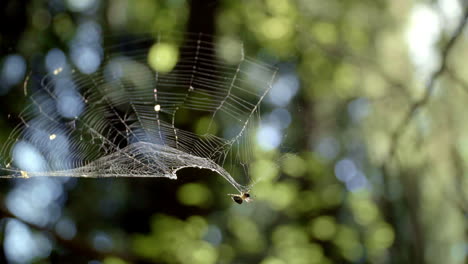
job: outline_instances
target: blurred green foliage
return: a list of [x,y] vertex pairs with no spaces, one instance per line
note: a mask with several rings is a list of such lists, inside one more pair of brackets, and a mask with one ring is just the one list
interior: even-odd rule
[[134,239],[134,249],[137,254],[157,261],[161,261],[169,263],[216,263],[218,256],[217,250],[210,244],[202,239],[207,229],[207,224],[206,220],[199,216],[192,216],[183,221],[171,216],[163,215],[154,215],[151,224],[151,235],[147,236],[137,235]]
[[[392,143],[392,133],[416,100],[424,94],[424,79],[415,72],[404,37],[415,4],[433,7],[435,1],[408,1],[272,0],[215,1],[204,3],[179,0],[158,1],[146,0],[133,1],[118,0],[99,3],[97,13],[102,21],[104,35],[125,31],[133,33],[165,31],[174,32],[184,31],[194,19],[204,19],[190,14],[191,5],[201,5],[203,9],[216,5],[215,24],[222,48],[218,52],[228,61],[235,62],[234,50],[243,42],[246,50],[278,65],[292,65],[300,80],[299,93],[286,108],[291,114],[293,122],[282,137],[282,149],[264,150],[255,145],[251,169],[253,203],[239,205],[229,202],[227,184],[207,178],[185,180],[173,185],[161,183],[108,183],[107,191],[100,190],[103,186],[87,182],[70,191],[70,201],[65,210],[76,222],[83,237],[96,230],[107,230],[121,247],[126,249],[133,258],[126,259],[112,252],[103,252],[102,264],[120,264],[144,261],[158,263],[247,263],[275,264],[292,263],[462,263],[466,262],[467,224],[466,220],[468,184],[467,176],[468,142],[464,117],[467,97],[468,55],[467,35],[463,35],[451,51],[446,73],[441,77],[430,103],[418,110],[397,148],[395,159],[389,159],[388,153]],[[89,19],[86,13],[67,11],[51,13],[43,1],[31,1],[27,6],[28,23],[14,48],[28,59],[73,39],[79,19]],[[367,178],[371,187],[352,191],[335,175],[336,164],[340,159],[353,157]],[[317,151],[319,143],[327,136],[336,139],[337,154],[329,159]],[[149,225],[148,229],[115,226],[112,221],[122,215],[139,218],[138,224]],[[359,99],[365,99],[370,112],[354,118],[351,104]],[[205,117],[196,121],[187,119],[200,134],[211,120]],[[118,211],[108,216],[99,214],[108,203],[120,203]],[[450,27],[441,30],[439,49],[453,31]],[[6,138],[6,121],[1,120],[2,138]],[[222,130],[221,124],[213,124],[213,134]],[[10,105],[9,110],[17,112],[17,105]],[[144,200],[153,195],[158,195],[156,200]],[[381,169],[388,161],[389,171]],[[103,219],[88,219],[87,214]]]

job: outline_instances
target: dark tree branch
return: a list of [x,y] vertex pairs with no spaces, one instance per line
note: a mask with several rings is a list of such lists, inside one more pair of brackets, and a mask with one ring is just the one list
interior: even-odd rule
[[457,40],[461,36],[464,29],[467,23],[468,17],[468,7],[465,11],[460,23],[451,37],[447,43],[442,49],[441,56],[441,62],[439,67],[430,77],[427,83],[425,92],[422,98],[416,101],[412,104],[402,120],[393,133],[391,137],[390,144],[390,149],[387,157],[384,163],[390,162],[393,159],[401,138],[404,133],[408,127],[410,123],[419,109],[427,104],[432,94],[437,80],[444,72],[447,68],[448,58],[449,54]]
[[[389,169],[391,162],[394,158],[397,149],[402,136],[407,129],[410,123],[413,119],[416,113],[420,108],[425,106],[429,101],[433,92],[437,79],[447,70],[448,58],[450,52],[462,33],[467,23],[468,17],[468,8],[466,8],[463,16],[455,31],[451,36],[447,43],[441,48],[441,60],[440,65],[436,71],[431,75],[427,83],[425,92],[421,99],[414,102],[406,113],[401,121],[392,134],[390,140],[390,148],[386,158],[383,162],[381,168],[383,176],[383,183],[385,195],[381,201],[387,221],[393,225],[396,230],[397,234],[405,229],[404,224],[400,219],[398,210],[391,199],[392,195],[390,183],[390,177],[391,173]],[[403,252],[400,247],[405,247],[405,239],[397,235],[397,239],[391,249],[391,262],[398,262],[406,257],[397,252]],[[422,252],[415,252],[415,254],[419,254]],[[412,221],[416,219],[408,219]]]
[[460,86],[464,92],[468,93],[468,82],[467,82],[457,75],[453,70],[454,69],[446,69],[445,73],[452,81]]
[[455,145],[452,145],[451,150],[451,154],[453,162],[455,169],[455,176],[454,188],[458,193],[458,197],[454,197],[453,192],[451,191],[445,191],[445,194],[448,196],[449,200],[453,200],[455,205],[458,206],[459,210],[468,216],[468,197],[465,193],[463,189],[463,178],[465,174],[464,163],[463,159],[457,149]]

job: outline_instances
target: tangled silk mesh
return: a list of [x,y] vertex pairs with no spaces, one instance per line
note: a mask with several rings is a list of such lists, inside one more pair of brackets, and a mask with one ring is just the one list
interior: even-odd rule
[[[271,86],[277,69],[245,56],[241,45],[227,49],[209,36],[201,35],[154,34],[154,36],[141,36],[132,40],[119,38],[105,39],[112,44],[103,49],[103,59],[98,69],[90,74],[66,64],[53,70],[38,82],[29,81],[27,91],[31,104],[18,115],[19,124],[12,132],[2,149],[2,177],[66,176],[71,177],[164,177],[176,179],[176,172],[182,168],[193,167],[212,170],[221,175],[239,191],[245,191],[247,187],[239,184],[223,167],[228,159],[241,165],[248,164],[251,157],[252,131],[257,124],[260,104]],[[174,67],[167,73],[149,65],[149,52],[156,50],[156,60],[167,60],[162,50],[169,49],[178,59]],[[192,133],[191,125],[198,119],[201,125]]]

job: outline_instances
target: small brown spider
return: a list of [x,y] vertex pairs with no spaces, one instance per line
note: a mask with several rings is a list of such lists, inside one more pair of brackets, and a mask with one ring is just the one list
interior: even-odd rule
[[247,192],[241,192],[241,194],[228,194],[232,199],[233,201],[239,204],[241,204],[244,202],[242,201],[249,202],[254,201],[252,200],[254,199],[250,198],[250,195],[247,190]]

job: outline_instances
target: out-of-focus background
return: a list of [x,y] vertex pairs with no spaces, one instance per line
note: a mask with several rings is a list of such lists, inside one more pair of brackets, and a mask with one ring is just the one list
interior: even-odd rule
[[[21,179],[0,181],[0,263],[88,263],[92,264],[157,263],[257,263],[265,264],[300,263],[468,263],[468,123],[466,119],[468,107],[468,54],[467,3],[463,0],[358,0],[222,0],[218,1],[150,0],[49,0],[12,0],[0,2],[0,142],[4,143],[16,123],[9,115],[15,116],[30,102],[24,97],[23,82],[32,69],[49,69],[66,62],[74,65],[100,63],[103,37],[115,34],[135,34],[159,31],[205,33],[224,39],[226,48],[241,42],[248,53],[279,68],[278,76],[262,107],[262,122],[257,132],[251,178],[261,178],[252,191],[256,202],[238,206],[227,197],[228,183],[209,171],[201,178],[200,173],[188,171],[177,182],[166,179]],[[74,45],[83,39],[89,46]]]

